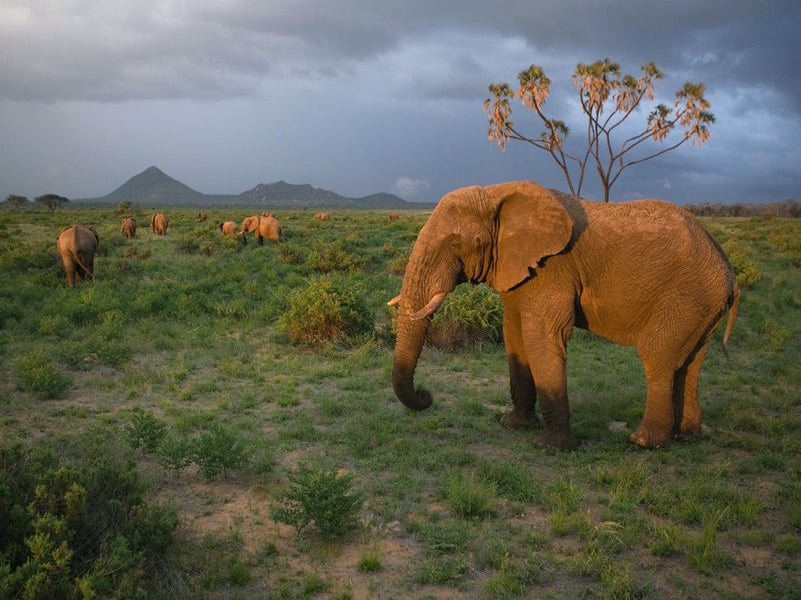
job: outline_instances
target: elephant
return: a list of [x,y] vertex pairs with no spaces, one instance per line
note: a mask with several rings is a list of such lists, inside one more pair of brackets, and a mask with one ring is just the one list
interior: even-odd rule
[[69,288],[75,287],[76,282],[93,279],[94,269],[94,258],[99,245],[99,236],[93,226],[73,225],[62,229],[58,237],[57,246],[63,262]]
[[169,224],[169,218],[163,213],[154,213],[151,218],[151,227],[153,232],[158,235],[166,235]]
[[280,242],[283,232],[280,222],[274,214],[270,213],[263,213],[262,215],[250,216],[245,218],[242,223],[240,230],[236,232],[238,236],[242,234],[245,241],[247,233],[254,232],[258,245],[262,246],[264,238],[270,239],[276,242]]
[[317,220],[324,221],[328,221],[330,218],[329,214],[326,212],[319,212],[314,215],[314,219]]
[[221,231],[223,235],[230,235],[232,236],[237,234],[237,223],[233,221],[227,221],[221,222],[218,226]]
[[130,239],[135,237],[137,225],[135,217],[129,217],[127,218],[123,218],[122,221],[121,232],[126,239]]
[[388,214],[388,218],[391,220],[398,220],[399,218],[399,213],[395,212],[392,212]]
[[205,222],[207,219],[207,215],[206,213],[200,212],[197,218],[198,222]]
[[629,439],[642,448],[664,447],[671,439],[700,434],[702,419],[698,396],[698,377],[714,331],[727,318],[723,342],[724,353],[736,319],[740,294],[732,266],[719,245],[690,213],[664,201],[650,199],[616,203],[592,202],[529,182],[511,182],[487,186],[461,188],[444,195],[420,231],[406,268],[400,294],[388,303],[398,307],[397,333],[391,380],[396,397],[410,409],[423,410],[432,404],[432,394],[425,388],[414,389],[414,375],[431,318],[448,294],[461,282],[484,283],[497,290],[504,307],[503,334],[508,363],[512,409],[501,417],[501,425],[519,430],[536,424],[535,406],[538,399],[545,428],[536,440],[539,444],[568,450],[578,445],[570,430],[570,412],[566,387],[566,346],[574,327],[586,329],[615,343],[635,347],[644,366],[647,387],[644,415]]

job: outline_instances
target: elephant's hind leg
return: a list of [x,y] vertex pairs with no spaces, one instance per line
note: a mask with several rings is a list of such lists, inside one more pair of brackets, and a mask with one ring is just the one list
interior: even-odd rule
[[673,398],[673,382],[675,374],[674,370],[666,367],[656,367],[644,361],[647,386],[646,404],[644,414],[640,424],[630,437],[631,441],[643,448],[655,448],[663,446],[670,440],[673,428],[674,417]]
[[683,368],[677,371],[674,381],[674,390],[673,397],[675,418],[673,436],[689,437],[701,434],[702,414],[698,397],[698,383],[702,366],[709,348],[709,343],[707,339]]

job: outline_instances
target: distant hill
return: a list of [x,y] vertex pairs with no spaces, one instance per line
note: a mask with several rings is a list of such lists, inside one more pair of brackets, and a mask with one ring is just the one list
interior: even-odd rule
[[75,201],[117,204],[126,201],[149,206],[247,206],[285,208],[341,207],[346,208],[387,209],[420,208],[428,205],[408,202],[394,195],[386,193],[378,193],[359,198],[348,198],[331,191],[315,188],[308,184],[295,185],[281,181],[269,184],[261,183],[251,189],[236,195],[210,195],[201,193],[170,177],[155,166],[151,166],[141,173],[137,174],[111,193],[101,197],[80,199]]

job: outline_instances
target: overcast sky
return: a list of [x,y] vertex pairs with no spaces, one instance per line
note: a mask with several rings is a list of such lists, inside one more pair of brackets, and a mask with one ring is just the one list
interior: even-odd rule
[[[801,73],[798,46],[801,35],[801,1],[757,0],[303,0],[0,0],[0,201],[12,193],[32,197],[52,192],[71,198],[103,196],[151,165],[203,193],[240,193],[262,182],[306,183],[352,197],[389,191],[411,201],[435,201],[452,188],[526,178],[564,190],[565,180],[547,153],[516,141],[503,152],[489,142],[483,104],[490,82],[517,82],[517,73],[534,63],[543,67],[553,83],[545,112],[568,123],[579,142],[584,129],[570,77],[576,65],[608,57],[620,64],[622,71],[637,75],[642,64],[653,60],[666,75],[657,88],[657,100],[672,105],[675,91],[686,81],[704,82],[715,119],[709,143],[700,148],[689,145],[626,171],[611,192],[614,200],[659,196],[679,203],[801,200]],[[518,127],[535,136],[543,129],[515,100],[512,117]],[[594,176],[582,192],[588,198],[602,196]]]

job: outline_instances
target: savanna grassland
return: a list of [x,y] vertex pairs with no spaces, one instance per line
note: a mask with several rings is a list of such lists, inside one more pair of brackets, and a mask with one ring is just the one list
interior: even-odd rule
[[[577,330],[570,343],[568,364],[573,430],[582,442],[576,452],[562,453],[534,446],[535,432],[504,430],[497,421],[509,405],[507,366],[499,337],[500,306],[492,291],[463,285],[446,302],[416,375],[436,396],[430,410],[413,414],[394,399],[390,383],[394,331],[387,301],[398,293],[406,258],[428,213],[332,212],[330,221],[315,221],[311,211],[279,211],[286,239],[262,247],[220,235],[216,223],[246,217],[247,211],[209,211],[209,220],[198,224],[196,210],[169,210],[171,225],[166,237],[150,232],[148,211],[133,209],[140,228],[134,240],[122,238],[118,209],[70,207],[56,212],[0,212],[0,597],[64,598],[800,598],[801,590],[801,219],[719,218],[703,220],[731,257],[744,289],[739,318],[725,359],[717,333],[700,381],[705,434],[655,451],[642,451],[627,441],[644,408],[644,378],[636,353]],[[94,224],[101,237],[94,281],[68,289],[56,247],[58,230],[71,223]]]

